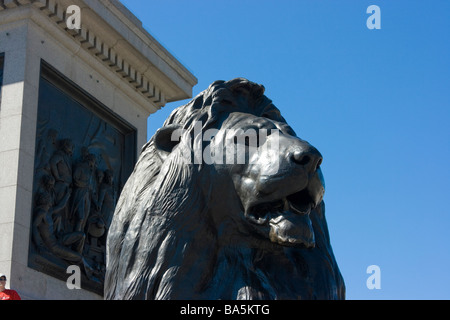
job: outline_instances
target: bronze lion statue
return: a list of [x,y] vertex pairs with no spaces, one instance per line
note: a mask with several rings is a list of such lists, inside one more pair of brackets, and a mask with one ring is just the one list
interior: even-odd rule
[[119,199],[107,239],[107,268],[105,282],[105,299],[200,299],[205,300],[266,299],[345,299],[345,286],[333,253],[326,221],[323,197],[325,188],[321,171],[322,155],[311,145],[298,137],[271,101],[264,95],[265,87],[242,78],[227,81],[217,81],[187,104],[174,110],[165,123],[143,148],[134,170],[126,184]]

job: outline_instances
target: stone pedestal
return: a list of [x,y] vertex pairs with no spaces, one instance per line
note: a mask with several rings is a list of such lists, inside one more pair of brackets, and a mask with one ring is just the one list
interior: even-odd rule
[[[135,163],[141,148],[147,141],[147,118],[166,103],[191,97],[193,86],[197,83],[197,79],[144,30],[140,22],[120,2],[111,0],[1,0],[0,5],[0,82],[1,86],[0,117],[0,271],[8,276],[8,285],[19,292],[23,299],[102,299],[102,278],[104,263],[104,248],[110,215],[122,188]],[[68,289],[66,267],[79,265],[81,272],[81,289]],[[72,4],[80,9],[80,29],[68,28],[67,20],[72,14],[67,9]]]

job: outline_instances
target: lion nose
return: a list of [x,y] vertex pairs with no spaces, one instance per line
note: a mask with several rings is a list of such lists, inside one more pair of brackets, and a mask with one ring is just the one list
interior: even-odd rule
[[300,149],[295,149],[292,153],[292,160],[296,163],[304,167],[307,171],[311,172],[315,172],[320,166],[322,164],[323,158],[319,151],[315,147],[309,146],[306,150]]

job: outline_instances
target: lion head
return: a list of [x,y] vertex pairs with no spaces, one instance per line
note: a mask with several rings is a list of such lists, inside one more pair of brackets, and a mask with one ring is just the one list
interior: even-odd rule
[[323,198],[325,188],[321,170],[322,156],[316,148],[298,137],[273,104],[265,95],[263,86],[241,78],[228,81],[217,81],[187,104],[176,109],[145,146],[133,172],[122,191],[108,236],[107,253],[107,270],[105,282],[105,299],[344,299],[345,287],[332,250],[325,217]]

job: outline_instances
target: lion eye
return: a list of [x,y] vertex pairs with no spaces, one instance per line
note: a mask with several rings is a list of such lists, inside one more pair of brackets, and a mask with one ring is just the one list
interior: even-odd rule
[[222,99],[221,103],[222,102],[224,104],[233,105],[233,102],[231,100],[227,99]]
[[[248,136],[244,136],[243,139],[237,136],[234,136],[233,138],[234,144],[238,144],[242,143],[246,146],[251,147],[259,147],[260,145],[260,139],[259,135],[257,135],[253,138],[255,139],[252,139]],[[255,144],[257,145],[254,145]]]

